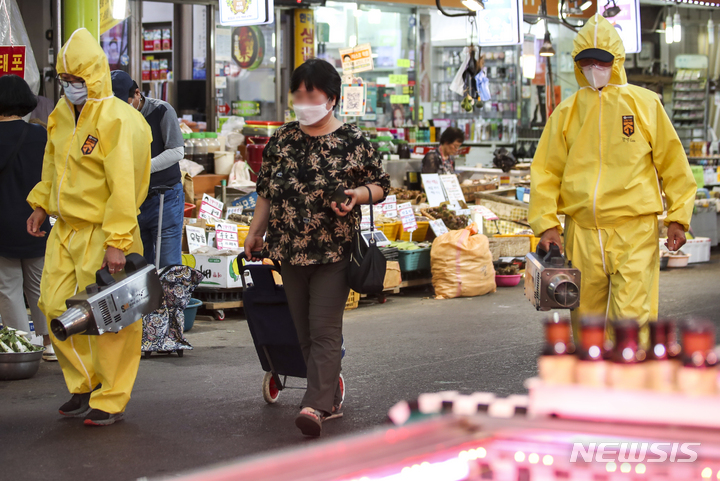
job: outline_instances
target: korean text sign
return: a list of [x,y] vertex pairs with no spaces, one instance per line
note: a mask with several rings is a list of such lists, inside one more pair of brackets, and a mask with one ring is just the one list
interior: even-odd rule
[[0,46],[0,76],[9,75],[16,75],[24,79],[26,56],[26,46]]

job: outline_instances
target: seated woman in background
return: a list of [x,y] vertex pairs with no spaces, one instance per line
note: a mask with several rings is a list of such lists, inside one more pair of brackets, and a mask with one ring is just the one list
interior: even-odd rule
[[442,134],[440,138],[440,144],[437,149],[426,154],[422,162],[422,173],[455,174],[455,161],[454,157],[457,153],[464,140],[464,131],[454,127],[448,127]]

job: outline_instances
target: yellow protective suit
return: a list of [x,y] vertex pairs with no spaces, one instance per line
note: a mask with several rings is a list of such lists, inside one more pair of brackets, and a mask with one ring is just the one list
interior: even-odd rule
[[558,214],[566,215],[565,247],[567,256],[582,273],[580,308],[573,313],[576,334],[580,315],[605,315],[608,319],[635,318],[642,324],[657,317],[658,303],[659,253],[657,215],[663,213],[661,189],[666,193],[668,215],[664,223],[678,222],[687,230],[692,213],[696,187],[683,147],[658,97],[654,92],[628,84],[624,68],[625,51],[620,37],[610,22],[597,13],[582,28],[574,41],[573,58],[585,49],[596,48],[612,53],[614,59],[610,84],[600,90],[593,89],[576,63],[575,73],[580,89],[556,108],[545,127],[532,164],[529,222],[537,236],[552,228],[562,229]]
[[[132,252],[143,253],[137,221],[140,206],[147,195],[150,175],[150,146],[152,139],[150,128],[140,113],[113,95],[108,61],[99,44],[86,29],[77,29],[58,54],[57,71],[83,77],[88,88],[88,98],[79,115],[66,97],[61,98],[48,120],[48,137],[41,180],[29,195],[28,202],[34,208],[40,207],[59,218],[49,234],[39,305],[49,321],[66,311],[65,300],[95,281],[95,272],[101,267],[107,246],[115,247],[127,254]],[[73,394],[90,392],[100,383],[101,388],[91,394],[90,407],[111,413],[123,412],[130,397],[141,357],[142,322],[138,322],[120,332],[94,336],[75,335],[62,343],[53,336],[52,341],[69,390]]]

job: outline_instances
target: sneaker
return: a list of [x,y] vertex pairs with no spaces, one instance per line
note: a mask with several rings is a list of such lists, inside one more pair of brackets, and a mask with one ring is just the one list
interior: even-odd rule
[[45,346],[45,351],[43,352],[42,359],[45,361],[50,361],[48,362],[56,361],[58,360],[57,356],[55,353],[54,348],[52,344]]
[[89,403],[91,393],[81,393],[79,394],[73,394],[71,399],[59,408],[59,412],[62,416],[69,417],[85,417],[91,410]]
[[108,413],[98,409],[92,409],[86,417],[83,423],[87,426],[105,426],[113,424],[123,419],[125,413]]

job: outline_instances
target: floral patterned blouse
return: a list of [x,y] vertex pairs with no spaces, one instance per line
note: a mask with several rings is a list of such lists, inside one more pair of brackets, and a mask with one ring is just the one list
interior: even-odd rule
[[[330,207],[332,194],[342,185],[347,190],[370,184],[380,185],[386,197],[390,187],[390,178],[382,169],[380,157],[357,127],[345,124],[333,133],[313,138],[301,130],[298,122],[291,122],[280,128],[270,139],[263,152],[263,162],[257,179],[257,194],[271,201],[268,229],[265,240],[264,251],[273,259],[300,266],[334,263],[343,260],[351,250],[353,229],[356,222],[354,215],[338,216]],[[377,202],[383,199],[372,199]]]

